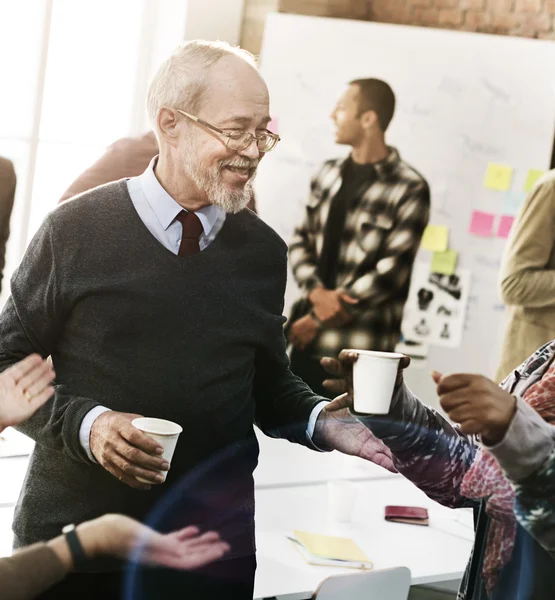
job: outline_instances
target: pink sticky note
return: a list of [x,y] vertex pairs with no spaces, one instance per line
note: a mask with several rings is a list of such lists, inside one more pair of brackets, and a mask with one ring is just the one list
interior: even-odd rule
[[513,224],[515,219],[513,216],[503,215],[500,219],[499,228],[498,226],[497,236],[501,238],[508,238]]
[[269,123],[267,127],[268,130],[273,133],[278,134],[279,132],[279,122],[277,117],[273,117],[271,121]]
[[476,235],[488,237],[492,235],[495,216],[494,214],[477,211],[473,211],[470,225],[469,232]]

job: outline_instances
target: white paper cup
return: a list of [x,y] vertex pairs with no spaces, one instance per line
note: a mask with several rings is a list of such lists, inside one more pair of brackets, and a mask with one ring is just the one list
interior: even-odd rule
[[[170,463],[174,453],[180,433],[182,432],[182,427],[174,422],[162,419],[145,417],[141,417],[133,420],[132,425],[146,434],[158,442],[164,450],[162,457]],[[159,471],[165,482],[167,471]],[[142,482],[151,484],[152,482],[147,481],[137,476],[136,479]]]
[[328,518],[330,521],[343,522],[347,522],[351,520],[358,489],[354,482],[343,480],[332,480],[328,482]]
[[353,407],[356,412],[371,414],[385,414],[389,412],[400,360],[404,357],[401,353],[355,350],[347,350],[355,353],[359,356],[353,367],[353,389],[354,399]]

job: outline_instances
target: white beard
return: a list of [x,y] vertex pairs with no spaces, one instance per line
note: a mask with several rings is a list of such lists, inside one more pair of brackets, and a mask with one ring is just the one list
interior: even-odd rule
[[219,165],[208,171],[199,169],[196,158],[191,144],[187,149],[184,159],[184,165],[186,173],[199,190],[205,192],[211,203],[222,208],[227,213],[235,214],[244,209],[250,201],[253,195],[253,184],[256,173],[251,177],[242,190],[231,190],[227,188],[222,180],[222,174],[223,168],[227,165],[235,163],[235,166],[246,166],[247,161],[253,166],[257,166],[258,161],[252,161],[239,157],[226,161],[222,161]]

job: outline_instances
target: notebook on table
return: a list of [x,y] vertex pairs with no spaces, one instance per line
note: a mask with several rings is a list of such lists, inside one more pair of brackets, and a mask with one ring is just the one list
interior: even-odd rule
[[295,530],[292,535],[287,536],[306,561],[313,565],[363,569],[368,570],[373,568],[373,564],[363,551],[352,539],[348,538],[331,536]]

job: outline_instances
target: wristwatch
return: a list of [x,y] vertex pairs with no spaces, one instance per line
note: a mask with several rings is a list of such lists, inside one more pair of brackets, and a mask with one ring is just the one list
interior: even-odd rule
[[88,562],[88,560],[77,534],[75,524],[69,524],[62,529],[62,533],[64,534],[70,550],[72,557],[74,569],[78,569],[85,566]]
[[324,323],[317,317],[314,310],[312,309],[309,313],[313,320],[317,323],[319,328],[321,329],[324,327]]

